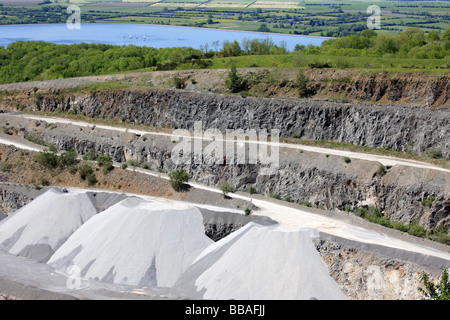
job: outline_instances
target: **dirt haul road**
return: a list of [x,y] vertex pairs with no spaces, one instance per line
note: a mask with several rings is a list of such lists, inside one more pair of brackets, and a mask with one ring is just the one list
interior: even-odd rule
[[[412,160],[407,160],[388,156],[376,155],[333,149],[300,145],[284,143],[279,143],[263,141],[253,141],[252,139],[251,143],[264,144],[268,145],[301,150],[320,153],[340,156],[370,161],[378,162],[385,166],[391,166],[400,165],[424,169],[436,170],[450,173],[450,169],[439,167],[428,163]],[[16,116],[31,120],[38,120],[50,123],[63,124],[68,124],[81,127],[93,127],[94,124],[86,122],[53,117],[40,116],[24,114],[15,114]],[[178,138],[183,135],[179,131],[175,134],[138,130],[129,128],[125,128],[95,124],[96,128],[121,132],[127,132],[136,134],[141,136],[147,134],[168,136]],[[232,140],[237,143],[242,142],[249,143],[249,140]],[[195,139],[195,136],[187,136],[188,138]],[[231,141],[226,139],[222,139],[223,141]],[[215,139],[215,141],[221,141],[220,139]],[[208,138],[201,138],[205,140]]]

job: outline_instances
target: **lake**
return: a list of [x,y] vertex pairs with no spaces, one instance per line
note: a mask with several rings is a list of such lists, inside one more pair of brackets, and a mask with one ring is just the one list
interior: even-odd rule
[[208,44],[213,50],[212,43],[218,40],[221,45],[224,40],[241,42],[244,38],[252,38],[265,39],[269,37],[277,46],[284,40],[289,51],[293,50],[296,44],[308,44],[319,45],[328,38],[267,33],[236,31],[227,30],[170,26],[130,24],[81,24],[81,28],[71,30],[67,28],[66,24],[36,24],[34,25],[12,25],[0,26],[0,45],[5,47],[9,44],[16,41],[44,41],[58,44],[93,43],[99,43],[117,45],[131,45],[144,46],[157,48],[186,46],[198,49],[203,45]]

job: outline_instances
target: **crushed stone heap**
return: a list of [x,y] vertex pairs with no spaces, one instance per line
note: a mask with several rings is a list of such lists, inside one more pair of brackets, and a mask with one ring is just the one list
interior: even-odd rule
[[68,237],[84,223],[97,213],[97,211],[87,194],[82,192],[67,192],[54,188],[48,191],[0,222],[0,250],[6,251],[12,254],[29,258],[41,262],[46,262],[57,249],[66,241]]
[[213,242],[205,235],[200,211],[196,208],[175,208],[169,205],[133,198],[129,198],[120,202],[95,216],[74,233],[55,253],[47,263],[64,272],[72,265],[78,267],[83,278],[124,284],[165,287],[169,287],[173,285],[181,274],[205,248]]

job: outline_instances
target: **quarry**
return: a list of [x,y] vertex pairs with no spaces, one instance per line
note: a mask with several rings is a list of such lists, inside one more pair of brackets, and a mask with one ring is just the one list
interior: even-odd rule
[[[96,79],[74,79],[74,84],[66,80],[0,86],[11,93],[0,101],[1,144],[0,201],[0,297],[6,299],[48,299],[255,300],[413,300],[424,298],[419,289],[424,271],[436,282],[444,269],[450,267],[450,247],[439,239],[414,236],[395,226],[414,225],[443,238],[450,233],[450,171],[447,160],[450,154],[449,110],[444,88],[438,91],[443,106],[431,108],[410,104],[347,102],[327,99],[263,98],[226,95],[196,88],[137,87],[91,91],[62,90]],[[207,150],[213,143],[224,147],[229,141],[224,137],[196,142],[194,122],[199,120],[204,131],[213,128],[220,132],[257,129],[279,129],[280,141],[265,140],[278,154],[276,170],[271,172],[260,158],[253,163],[227,157],[220,163],[212,155],[183,151],[190,161],[173,161],[174,148],[181,140],[173,138],[182,131],[191,149],[197,142]],[[44,169],[33,159],[50,148],[59,156],[71,149],[81,162],[90,166],[96,179],[93,184],[79,178],[79,169]],[[296,139],[339,142],[391,151],[381,154],[328,147],[300,144]],[[177,192],[170,185],[170,173],[181,169],[189,174],[186,190]],[[392,227],[372,222],[355,213],[375,209]],[[85,156],[90,153],[111,157],[111,168],[106,170]],[[442,161],[422,160],[430,150],[439,150]],[[239,142],[248,160],[252,145],[246,137]],[[418,156],[414,158],[396,157],[396,152],[406,151]],[[225,193],[221,186],[226,181],[233,189]],[[260,151],[265,142],[255,141]]]

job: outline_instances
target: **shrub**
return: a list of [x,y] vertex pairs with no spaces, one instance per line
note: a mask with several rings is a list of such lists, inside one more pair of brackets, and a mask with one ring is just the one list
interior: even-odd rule
[[272,198],[279,200],[281,200],[281,196],[277,194],[270,194],[269,196]]
[[36,162],[41,166],[48,169],[54,169],[58,167],[58,155],[52,152],[43,151],[45,152],[41,152],[36,155]]
[[5,162],[0,162],[0,171],[3,172],[9,172],[11,171],[13,167],[12,164]]
[[325,62],[315,61],[310,63],[307,65],[311,68],[331,68],[332,66],[329,61]]
[[169,181],[171,186],[172,186],[175,191],[181,191],[186,188],[186,184],[185,183],[189,180],[189,176],[188,173],[183,170],[177,170],[170,173],[169,174]]
[[309,201],[305,200],[305,201],[298,200],[298,204],[309,207],[312,207],[312,205]]
[[368,208],[358,208],[352,211],[356,215],[369,221],[375,223],[404,232],[417,237],[427,238],[442,243],[446,244],[450,244],[450,236],[448,236],[446,228],[443,225],[433,230],[427,231],[423,226],[419,225],[417,221],[413,221],[407,225],[402,223],[398,221],[392,222],[386,217],[382,214],[381,209],[374,207],[370,207]]
[[392,227],[397,230],[404,232],[408,232],[408,226],[400,222],[397,221],[392,223]]
[[292,203],[294,202],[294,199],[292,197],[288,196],[287,195],[284,199],[284,201]]
[[93,174],[93,170],[92,169],[88,164],[86,164],[79,166],[78,171],[81,180],[86,180],[88,175]]
[[251,209],[247,208],[244,210],[245,215],[247,216],[251,214]]
[[135,167],[139,167],[139,163],[136,161],[132,159],[131,159],[127,161],[127,164],[130,166]]
[[184,80],[178,77],[174,77],[173,80],[175,87],[175,88],[179,89],[183,89],[185,87],[185,83]]
[[77,153],[73,150],[69,150],[65,152],[58,157],[58,166],[62,168],[69,167],[74,165],[78,162],[77,157]]
[[443,156],[441,150],[436,148],[431,148],[426,151],[426,155],[431,158],[438,159],[442,158]]
[[88,183],[89,186],[96,184],[98,182],[94,174],[95,173],[90,173],[86,175],[86,179]]
[[30,134],[29,134],[25,136],[25,139],[29,141],[30,142],[40,145],[45,146],[50,148],[53,147],[54,149],[52,150],[56,151],[55,148],[51,144],[46,142],[47,141],[42,140],[35,136]]
[[423,288],[421,287],[418,288],[419,291],[424,294],[423,300],[450,300],[450,285],[447,268],[444,268],[441,277],[439,284],[437,285],[429,280],[429,277],[427,273],[423,272],[422,276],[422,280]]
[[431,196],[429,197],[428,197],[424,199],[422,199],[421,204],[426,207],[431,207],[432,203],[435,201],[436,197],[435,196]]
[[125,170],[126,168],[127,170],[128,164],[127,163],[123,163],[121,166],[121,168]]
[[251,186],[247,188],[246,191],[247,192],[251,194],[255,194],[256,193],[256,189]]
[[384,165],[380,165],[377,171],[376,170],[376,175],[381,177],[385,175],[387,173],[386,169]]
[[68,168],[68,172],[71,174],[75,174],[78,170],[79,169],[75,166],[73,165]]
[[115,167],[113,167],[113,162],[111,156],[108,156],[102,155],[97,157],[97,162],[98,166],[103,168],[104,169],[103,172],[106,173],[106,172],[111,170]]
[[222,192],[224,197],[227,197],[229,192],[235,192],[235,190],[234,186],[230,183],[226,181],[219,185],[219,188]]
[[41,177],[40,180],[40,185],[45,186],[49,186],[50,184],[50,182],[45,178]]
[[247,90],[248,85],[246,79],[239,75],[237,73],[236,67],[233,65],[230,70],[227,77],[226,81],[226,85],[229,90],[234,93]]
[[91,149],[83,155],[82,159],[88,161],[95,161],[97,158],[97,156],[94,149]]
[[348,164],[349,163],[351,163],[351,159],[348,157],[344,157],[344,162]]
[[18,133],[16,132],[18,132],[16,128],[12,127],[3,127],[3,132],[8,135],[13,135]]
[[303,72],[304,71],[300,70],[297,76],[295,84],[298,91],[300,97],[306,97],[309,95],[308,84],[309,80]]
[[431,240],[446,244],[446,245],[450,245],[450,236],[449,236],[445,227],[441,225],[441,226],[438,227],[431,231],[429,237]]
[[425,228],[423,226],[419,225],[417,221],[412,221],[408,226],[408,233],[414,236],[421,237],[425,237],[427,233]]

